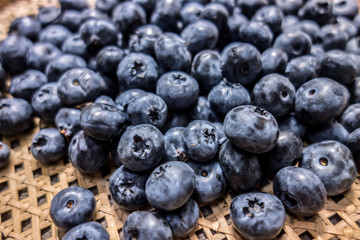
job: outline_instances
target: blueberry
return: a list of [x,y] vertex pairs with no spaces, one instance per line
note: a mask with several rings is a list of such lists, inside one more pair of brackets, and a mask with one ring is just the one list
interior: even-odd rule
[[134,30],[143,25],[146,23],[146,14],[144,10],[141,6],[134,2],[122,2],[115,6],[112,12],[112,20],[116,26],[118,30],[124,34],[128,34],[134,32]]
[[325,52],[321,45],[313,45],[311,46],[310,55],[318,59],[320,59],[324,56]]
[[95,9],[104,13],[110,15],[113,9],[118,3],[118,1],[116,0],[97,0],[95,3]]
[[164,153],[163,157],[164,161],[168,162],[169,161],[182,161],[187,162],[188,158],[188,157],[185,152],[184,148],[183,133],[185,129],[184,127],[174,127],[170,129],[164,134]]
[[190,123],[185,129],[183,134],[184,148],[187,156],[194,160],[201,162],[205,162],[209,161],[214,158],[218,150],[218,137],[217,130],[214,125],[209,122],[205,120],[195,120]]
[[101,49],[97,55],[96,60],[96,65],[100,72],[101,72],[109,76],[111,76],[115,75],[119,62],[123,59],[125,54],[123,50],[115,46],[107,46],[102,49]]
[[274,147],[277,141],[279,134],[278,123],[272,114],[262,108],[250,105],[243,105],[232,109],[227,114],[224,121],[224,130],[225,134],[232,144],[233,144],[240,148],[253,153],[262,153],[268,151]]
[[41,29],[41,25],[39,21],[34,18],[30,17],[20,17],[12,21],[9,27],[9,34],[12,33],[16,33],[25,37],[33,41],[35,41],[38,39],[38,35]]
[[13,97],[22,98],[30,102],[33,95],[40,87],[48,82],[46,75],[39,71],[35,70],[27,70],[27,71],[20,75],[16,76],[12,79],[9,91],[10,93]]
[[89,136],[99,140],[108,140],[116,137],[120,135],[124,128],[126,120],[125,116],[122,111],[113,106],[107,104],[99,103],[94,103],[85,107],[82,111],[80,117],[80,123],[81,127],[85,132]]
[[307,123],[316,124],[326,123],[329,122],[340,115],[346,107],[349,100],[349,93],[347,89],[342,85],[329,78],[315,78],[305,83],[296,91],[295,100],[295,109],[296,117],[303,121]]
[[321,60],[321,76],[331,78],[345,85],[352,84],[358,74],[356,66],[356,63],[349,55],[342,51],[336,50],[328,51]]
[[88,223],[84,223],[80,224],[73,228],[64,235],[62,239],[65,240],[81,239],[108,240],[110,239],[109,234],[102,226],[102,225],[96,222],[86,222]]
[[182,6],[180,14],[181,16],[182,21],[185,26],[195,22],[202,19],[201,14],[204,8],[204,5],[198,2],[193,2],[191,1],[186,3]]
[[70,54],[78,56],[84,59],[89,59],[90,55],[88,48],[86,44],[79,34],[74,34],[66,39],[63,43],[61,48],[63,53],[68,54]]
[[130,121],[133,125],[145,123],[147,124],[151,124],[160,129],[164,124],[166,120],[168,108],[165,102],[162,98],[155,94],[149,92],[141,94],[134,97],[129,103],[127,108],[127,112]]
[[42,30],[39,35],[39,41],[42,42],[47,42],[52,44],[58,47],[61,47],[63,43],[67,38],[71,36],[71,32],[67,29],[61,25],[50,25]]
[[288,32],[285,32],[281,34],[276,38],[274,42],[273,47],[283,49],[281,50],[285,51],[289,59],[308,54],[310,53],[311,45],[311,39],[307,34],[300,31],[292,31]]
[[221,146],[219,152],[219,162],[224,174],[225,178],[232,189],[238,192],[249,191],[253,190],[259,183],[261,178],[262,173],[260,164],[256,155],[252,153],[239,149],[233,145],[230,141],[225,141]]
[[145,90],[154,90],[154,86],[155,86],[158,79],[159,73],[159,68],[157,63],[154,58],[146,54],[142,53],[130,53],[121,60],[117,67],[117,76],[119,84],[123,84],[127,88],[139,88]]
[[224,193],[226,189],[226,180],[222,169],[218,161],[214,161],[203,163],[193,161],[189,161],[188,164],[193,170],[195,174],[195,188],[193,193],[193,197],[197,202],[202,203],[208,203],[213,201],[221,197]]
[[239,41],[239,33],[238,35],[239,28],[242,24],[246,24],[248,21],[247,17],[237,8],[235,8],[232,14],[233,15],[230,15],[227,21],[226,28],[228,32],[227,33],[230,41]]
[[336,25],[332,25],[328,24],[328,25],[323,26],[317,35],[315,41],[315,43],[321,44],[324,50],[328,51],[331,50],[335,49],[344,50],[346,46],[348,39],[347,33]]
[[161,159],[163,154],[164,148],[164,138],[161,132],[155,127],[149,124],[138,124],[138,125],[127,128],[125,132],[121,136],[117,150],[119,159],[124,166],[130,170],[138,172],[150,170],[157,166]]
[[220,56],[218,52],[214,50],[205,50],[196,54],[193,60],[191,70],[191,74],[197,81],[199,85],[201,91],[207,93],[208,91],[222,80],[221,64],[221,60]]
[[65,155],[67,146],[66,145],[66,141],[62,135],[57,129],[53,128],[43,128],[33,137],[31,145],[31,151],[34,158],[41,162],[46,164],[53,163],[58,161]]
[[261,52],[265,50],[271,46],[273,39],[273,34],[268,26],[262,22],[250,21],[250,22],[240,25],[239,30],[239,40],[243,42],[246,42],[252,44],[260,50]]
[[156,0],[131,0],[134,2],[140,5],[146,12],[147,16],[148,16],[152,13],[154,9],[156,4]]
[[0,142],[0,169],[3,168],[9,164],[10,160],[10,149],[7,145],[2,142]]
[[228,45],[224,49],[221,56],[223,65],[222,69],[222,73],[226,80],[230,82],[243,84],[244,86],[253,84],[256,80],[257,75],[260,73],[262,64],[261,63],[261,56],[259,52],[253,45],[245,43],[240,43],[236,42]]
[[360,39],[359,37],[355,37],[351,39],[347,42],[346,47],[345,49],[347,53],[349,53],[360,54]]
[[271,30],[275,35],[281,32],[281,27],[283,19],[283,12],[278,7],[274,6],[265,6],[256,11],[252,18],[252,21],[255,21],[264,23],[269,26]]
[[298,24],[300,20],[295,16],[293,15],[285,15],[283,18],[282,24],[281,28],[282,26],[283,31],[287,30],[285,29],[290,29]]
[[353,159],[355,163],[358,170],[360,169],[360,132],[360,128],[357,129],[350,133],[346,141],[346,146],[351,150],[353,157]]
[[338,24],[337,25],[339,29],[345,31],[348,37],[348,39],[350,39],[356,36],[357,32],[357,29],[354,23],[349,19],[345,17],[339,16],[334,20],[334,24]]
[[341,115],[339,121],[350,133],[360,127],[359,119],[360,115],[360,103],[354,103],[356,104],[349,105],[344,111]]
[[325,187],[321,180],[317,175],[310,171],[306,169],[292,166],[288,166],[280,170],[276,175],[274,179],[273,186],[274,193],[281,201],[284,205],[287,210],[292,213],[299,216],[310,216],[314,215],[325,207],[327,193]]
[[294,58],[287,64],[285,71],[285,75],[290,81],[297,90],[301,85],[310,80],[319,76],[321,69],[321,64],[317,58],[309,55],[304,55],[306,56],[302,56]]
[[50,210],[50,214],[51,218],[56,226],[64,230],[68,230],[78,225],[86,222],[91,220],[95,213],[96,202],[93,194],[89,190],[79,187],[69,187],[58,192],[54,197],[51,202]]
[[52,24],[57,24],[59,21],[61,17],[61,9],[57,7],[50,6],[46,7],[40,8],[37,16],[38,21],[40,22],[43,27]]
[[268,1],[266,0],[255,0],[251,1],[243,0],[238,0],[237,2],[237,6],[242,10],[243,14],[250,18],[253,16],[256,11],[262,7],[266,6],[268,3]]
[[66,137],[73,137],[77,132],[81,130],[80,122],[80,118],[81,110],[74,108],[60,108],[55,117],[55,122],[56,126],[61,134],[62,134]]
[[[183,111],[168,111],[168,113],[166,121],[164,125],[161,130],[163,131],[161,132],[165,132],[174,127],[186,127],[191,121],[191,119],[189,115]],[[199,100],[201,98],[200,96]]]
[[200,213],[198,204],[194,200],[190,198],[185,204],[185,205],[176,210],[165,212],[160,212],[160,213],[167,221],[171,228],[173,236],[178,238],[185,237],[189,234],[197,227],[199,216]]
[[201,51],[201,50],[210,49],[214,48],[218,40],[219,33],[218,29],[215,24],[209,21],[205,20],[200,20],[186,26],[181,33],[181,36],[187,43],[188,50],[193,53],[197,53]]
[[248,239],[274,239],[284,226],[286,215],[285,209],[280,200],[275,196],[268,193],[256,192],[251,192],[238,195],[232,201],[230,207],[230,217],[233,225],[238,232],[244,237]]
[[27,64],[30,68],[36,69],[42,71],[44,71],[46,66],[50,61],[55,59],[59,57],[61,55],[61,51],[55,46],[49,43],[44,43],[38,42],[33,45],[29,50],[26,56],[26,60]]
[[225,81],[221,81],[220,83],[213,87],[209,93],[208,98],[211,108],[217,112],[222,113],[220,114],[225,114],[231,110],[231,109],[240,105],[245,105],[250,104],[250,96],[248,90],[239,83],[232,83]]
[[218,138],[219,146],[225,142],[227,140],[228,140],[224,132],[223,125],[223,123],[221,122],[213,122],[213,124],[216,128],[218,133]]
[[112,174],[109,180],[109,189],[112,197],[119,206],[123,209],[128,211],[137,210],[147,205],[147,201],[145,193],[145,185],[148,178],[148,174],[141,173],[137,173],[129,170],[123,166],[121,166]]
[[62,10],[74,9],[75,10],[81,10],[85,9],[89,7],[87,0],[59,0],[59,2],[61,6]]
[[69,30],[74,33],[77,32],[81,24],[81,13],[80,11],[69,9],[71,10],[66,10],[62,12],[61,18],[58,24],[59,24],[65,27]]
[[288,14],[296,14],[300,8],[301,8],[303,4],[303,0],[295,0],[287,1],[279,0],[275,0],[275,3],[277,7],[283,11],[283,13]]
[[352,19],[357,15],[359,9],[357,1],[353,0],[334,0],[333,3],[333,14],[336,16],[342,16]]
[[289,166],[294,166],[302,155],[302,141],[300,137],[296,133],[288,131],[280,131],[279,137],[277,142],[275,146],[269,151],[265,153],[258,155],[262,166],[263,172],[267,177],[273,178],[278,171],[283,168]]
[[189,117],[193,120],[206,120],[210,122],[220,121],[221,117],[211,108],[210,103],[207,98],[203,96],[199,96],[198,100],[189,108],[189,114],[188,112]]
[[0,100],[0,134],[9,135],[19,134],[24,131],[30,127],[32,123],[32,119],[33,111],[31,105],[26,101],[22,99],[16,98],[5,98]]
[[50,82],[54,82],[58,81],[62,74],[69,70],[73,68],[82,67],[86,67],[87,65],[86,63],[81,57],[70,54],[64,54],[55,58],[47,64],[45,72]]
[[300,162],[299,166],[309,170],[316,174],[320,178],[324,185],[329,196],[333,196],[342,193],[351,187],[357,176],[357,172],[351,151],[344,145],[336,141],[321,141],[307,146],[303,151],[303,156]]
[[170,109],[183,109],[188,107],[194,103],[198,98],[199,90],[199,86],[197,82],[194,78],[184,72],[176,71],[165,73],[165,74],[161,76],[157,82],[156,87],[156,94],[162,98]]
[[94,100],[94,103],[98,103],[110,105],[114,107],[118,108],[118,107],[112,98],[106,95],[102,95],[98,97]]
[[100,49],[105,46],[108,45],[116,44],[117,38],[117,31],[115,25],[111,22],[104,20],[99,19],[97,20],[89,20],[81,25],[79,32],[80,32],[82,38],[89,48],[93,50],[97,50]]
[[57,91],[60,99],[63,104],[68,105],[75,105],[94,100],[101,93],[102,89],[101,87],[104,81],[101,76],[89,69],[83,68],[72,68],[72,69],[64,73],[60,78],[58,82],[59,86]]
[[333,3],[326,0],[309,0],[299,9],[298,14],[299,18],[312,20],[316,22],[320,25],[324,25],[324,24],[328,23],[333,16]]
[[187,164],[183,162],[179,161],[171,161],[161,165],[154,169],[147,180],[145,190],[147,199],[151,206],[164,211],[169,211],[174,210],[184,205],[188,201],[192,194],[194,190],[195,186],[195,176],[194,172],[191,167]]
[[28,39],[20,35],[14,33],[10,35],[4,40],[3,39],[2,45],[0,51],[0,55],[2,60],[2,64],[5,71],[9,72],[11,74],[17,74],[21,73],[27,69],[27,64],[26,57],[28,52],[32,46],[32,42]]
[[71,140],[68,147],[68,151],[69,159],[73,166],[83,173],[93,173],[97,171],[104,165],[107,160],[108,150],[108,146],[107,142],[94,139],[90,137],[81,129]]
[[150,22],[158,26],[165,32],[178,32],[183,27],[178,23],[181,23],[181,18],[180,14],[182,5],[181,1],[175,0],[157,0],[156,3],[155,7],[150,17]]
[[163,70],[164,71],[178,71],[189,72],[191,65],[191,55],[187,48],[186,43],[183,39],[181,39],[179,35],[172,33],[164,33],[156,40],[154,45],[155,53],[158,63]]
[[81,19],[81,23],[84,23],[90,20],[101,20],[110,21],[110,20],[109,16],[102,12],[96,9],[88,8],[90,9],[86,9],[82,11],[81,12],[81,16],[80,14]]
[[135,89],[130,89],[121,93],[121,94],[117,96],[115,101],[118,107],[124,111],[126,112],[127,110],[128,105],[132,99],[136,96],[140,94],[145,93],[143,90],[134,88]]
[[163,32],[162,31],[157,25],[150,24],[139,27],[135,30],[134,34],[131,34],[129,38],[129,50],[132,52],[141,52],[150,55],[154,57],[155,55],[154,46],[155,42]]
[[287,54],[282,50],[278,48],[270,48],[268,49],[262,53],[261,59],[262,65],[262,75],[264,76],[271,73],[276,73],[283,74],[285,70],[288,60]]
[[299,30],[309,35],[310,36],[312,41],[315,42],[316,42],[317,37],[320,35],[320,29],[319,25],[315,22],[310,20],[301,20],[294,26],[290,26],[286,29],[283,31],[294,31]]
[[123,226],[123,232],[125,240],[130,240],[134,239],[141,240],[159,240],[157,239],[172,240],[173,238],[171,229],[167,221],[157,213],[153,212],[145,211],[137,211],[130,213],[125,222]]
[[287,116],[286,116],[278,121],[279,129],[282,131],[289,131],[295,133],[300,137],[302,138],[305,134],[306,130],[306,125],[299,120],[295,115],[294,113],[291,113]]
[[349,134],[348,130],[341,124],[336,121],[328,123],[313,125],[308,125],[307,129],[306,138],[309,143],[313,143],[328,140],[333,140],[338,141],[344,144],[345,144],[347,138],[348,138]]

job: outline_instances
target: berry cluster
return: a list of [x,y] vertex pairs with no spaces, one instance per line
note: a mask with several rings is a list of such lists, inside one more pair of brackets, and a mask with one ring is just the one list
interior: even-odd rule
[[[123,210],[132,211],[124,223],[123,232],[125,239],[169,239],[186,236],[196,228],[199,216],[199,204],[209,203],[224,195],[229,188],[238,193],[230,207],[230,216],[234,227],[243,236],[250,239],[266,239],[275,237],[284,225],[286,211],[299,216],[312,216],[324,207],[327,196],[337,195],[349,189],[355,180],[360,162],[360,18],[356,0],[291,0],[134,0],[130,1],[110,0],[96,0],[95,9],[89,7],[87,0],[59,0],[61,7],[45,7],[40,9],[37,16],[17,18],[11,23],[8,36],[0,45],[0,89],[8,98],[0,97],[0,134],[12,135],[21,133],[30,127],[35,116],[57,128],[43,128],[32,138],[31,151],[35,159],[45,164],[54,163],[65,157],[82,173],[95,173],[105,164],[113,164],[118,167],[109,180],[109,189],[113,199]],[[95,199],[91,192],[79,187],[71,187],[60,192],[52,199],[50,215],[56,226],[67,231],[63,239],[109,239],[109,234],[98,223],[90,222],[95,212]],[[273,179],[274,195],[257,191],[261,178]],[[0,168],[9,163],[10,149],[0,141]],[[147,206],[155,207],[155,211],[138,211]],[[6,88],[7,74],[11,75],[10,87]],[[303,142],[310,144],[303,149]]]

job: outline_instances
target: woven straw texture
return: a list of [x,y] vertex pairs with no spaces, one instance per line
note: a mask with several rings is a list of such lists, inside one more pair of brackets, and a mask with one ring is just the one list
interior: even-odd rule
[[[32,138],[42,125],[39,120],[35,118],[33,128],[19,136],[0,136],[0,140],[12,148],[10,165],[0,170],[0,240],[11,239],[60,239],[65,234],[58,230],[52,222],[49,213],[50,203],[55,194],[67,187],[77,185],[91,190],[94,194],[97,202],[94,220],[102,224],[109,232],[111,239],[123,239],[121,231],[124,221],[129,213],[121,210],[112,200],[108,188],[108,180],[115,169],[111,164],[104,167],[98,173],[90,175],[83,175],[73,167],[66,159],[56,164],[50,165],[45,165],[35,160],[29,152],[29,148]],[[360,179],[358,178],[349,191],[337,196],[328,198],[326,207],[316,215],[310,218],[300,218],[288,214],[284,228],[277,238],[284,239],[360,239]],[[229,192],[226,196],[213,203],[201,206],[201,215],[198,226],[187,238],[193,240],[202,240],[206,239],[217,240],[227,239],[232,240],[241,239],[232,226],[229,215],[229,206],[234,195]],[[14,18],[27,15],[36,14],[39,6],[58,5],[57,0],[0,0],[0,39],[4,39],[7,35],[7,30],[10,23]],[[272,182],[263,182],[261,191],[272,192]]]

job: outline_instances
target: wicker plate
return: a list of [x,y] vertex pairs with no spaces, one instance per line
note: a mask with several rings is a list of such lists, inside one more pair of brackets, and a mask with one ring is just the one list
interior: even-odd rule
[[[111,174],[116,168],[111,164],[102,168],[98,173],[90,175],[84,175],[75,169],[65,160],[53,165],[44,165],[35,160],[29,152],[29,147],[33,136],[38,131],[40,126],[39,119],[35,119],[33,128],[18,136],[0,136],[0,140],[12,148],[11,163],[5,168],[0,170],[0,240],[9,239],[60,239],[64,233],[58,230],[52,222],[49,213],[50,204],[54,195],[61,190],[68,187],[77,185],[91,190],[94,194],[97,202],[94,220],[102,224],[108,231],[112,239],[122,239],[121,229],[128,213],[121,210],[112,200],[107,185]],[[278,239],[360,239],[360,179],[358,178],[349,191],[338,196],[328,198],[325,209],[321,211],[316,215],[310,218],[303,218],[287,214],[285,226],[282,232],[278,235]],[[201,206],[201,216],[198,227],[187,238],[192,240],[203,239],[219,240],[226,239],[232,240],[241,239],[232,226],[229,217],[229,207],[233,194],[229,192],[226,196],[213,203]],[[58,5],[57,0],[0,0],[0,39],[4,39],[7,35],[8,26],[14,18],[37,13],[39,6]],[[263,182],[261,190],[267,192],[272,192],[272,182]]]

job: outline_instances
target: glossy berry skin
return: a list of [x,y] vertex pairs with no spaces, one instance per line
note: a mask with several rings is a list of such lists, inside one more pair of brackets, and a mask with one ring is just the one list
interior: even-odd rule
[[159,76],[159,67],[157,63],[154,58],[146,54],[142,53],[130,53],[123,58],[117,67],[117,72],[116,72],[119,84],[123,85],[127,88],[138,88],[149,91],[154,89]]
[[51,202],[50,210],[50,214],[51,218],[56,226],[64,230],[68,230],[78,225],[86,222],[91,220],[95,213],[96,202],[94,196],[91,191],[80,187],[69,187],[58,192],[54,197]]
[[51,24],[57,24],[59,21],[61,17],[61,9],[57,7],[51,6],[47,7],[40,8],[37,16],[37,19],[41,24],[44,27]]
[[250,95],[247,89],[239,83],[232,83],[225,81],[221,81],[220,83],[213,87],[209,93],[208,98],[211,108],[218,113],[225,114],[231,110],[231,109],[240,105],[245,105],[250,104]]
[[132,32],[139,27],[145,24],[146,22],[146,14],[144,10],[141,6],[134,2],[122,2],[115,6],[115,7],[112,12],[112,20],[115,24],[118,30],[124,34],[128,34]]
[[360,170],[360,154],[359,156],[360,150],[360,127],[349,134],[348,138],[346,140],[346,146],[350,149],[352,153],[353,159],[358,170]]
[[278,171],[283,168],[289,166],[294,166],[301,157],[302,155],[302,141],[300,137],[296,133],[288,131],[280,131],[279,137],[277,142],[275,146],[269,151],[265,153],[258,155],[262,166],[263,172],[267,177],[273,178]]
[[290,59],[304,55],[305,55],[310,53],[311,45],[311,39],[307,34],[300,31],[292,31],[288,32],[285,32],[279,35],[275,40],[273,44],[273,47],[283,49],[281,50],[285,51],[289,59]]
[[344,145],[349,135],[349,132],[343,125],[336,121],[330,123],[315,125],[308,125],[306,136],[307,142],[312,143],[319,142],[327,140],[334,140],[343,143]]
[[329,51],[335,49],[343,50],[345,49],[348,38],[346,32],[339,28],[338,25],[332,25],[328,24],[328,25],[323,26],[319,32],[316,37],[315,42],[321,44],[324,50]]
[[11,152],[9,147],[5,144],[2,142],[0,142],[0,169],[5,167],[6,166],[7,166],[10,161],[10,156]]
[[320,25],[323,25],[329,22],[333,15],[333,4],[329,2],[326,0],[312,0],[308,1],[299,9],[298,14],[299,18],[302,19],[307,19],[312,20],[316,22]]
[[38,35],[41,30],[41,25],[39,21],[34,18],[30,17],[20,17],[12,21],[9,27],[9,34],[11,33],[15,33],[19,35],[21,35],[33,41],[35,41],[38,39]]
[[[191,122],[191,118],[188,114],[183,111],[169,111],[168,114],[166,121],[164,125],[161,129],[164,133],[170,129],[174,127],[185,127]],[[201,98],[200,96],[199,100]]]
[[251,192],[238,195],[232,201],[230,207],[230,217],[233,225],[240,234],[247,239],[274,239],[284,226],[286,215],[285,209],[279,198],[269,193],[255,192]]
[[145,193],[145,186],[148,176],[148,174],[141,173],[137,173],[129,170],[123,166],[120,166],[111,176],[109,182],[109,189],[112,197],[119,206],[126,211],[130,211],[137,210],[147,205],[147,201]]
[[82,38],[89,48],[95,50],[101,49],[103,47],[107,45],[112,45],[116,44],[117,38],[117,31],[115,25],[111,22],[104,20],[99,20],[101,19],[97,20],[90,20],[82,24],[79,31],[81,35]]
[[97,171],[104,165],[107,160],[108,150],[107,142],[102,141],[94,139],[90,137],[82,130],[81,130],[72,138],[70,142],[68,147],[68,151],[69,159],[73,166],[83,173],[93,173]]
[[95,9],[106,14],[110,15],[113,9],[118,3],[118,1],[116,0],[97,0],[95,3]]
[[199,91],[199,86],[196,80],[191,76],[183,72],[177,71],[172,71],[166,73],[159,78],[156,84],[156,94],[162,98],[165,102],[169,109],[183,109],[188,107],[194,103],[198,99]]
[[229,14],[226,8],[221,4],[214,2],[212,2],[205,5],[203,10],[201,12],[201,17],[214,23],[221,32],[225,27]]
[[115,102],[117,106],[117,107],[126,112],[127,110],[128,105],[133,98],[138,95],[141,94],[146,93],[143,90],[134,88],[135,89],[130,89],[125,91],[121,93],[116,97]]
[[180,10],[181,12],[181,7],[182,5],[180,1],[174,0],[157,0],[156,3],[155,7],[150,17],[150,20],[151,24],[154,24],[158,26],[165,32],[177,32],[181,30],[181,26],[178,26],[179,21],[181,21]]
[[214,48],[218,40],[219,34],[218,29],[215,24],[209,21],[205,20],[200,20],[186,26],[181,33],[181,38],[187,42],[188,46],[188,50],[193,53],[197,53],[201,51],[206,49],[210,49]]
[[166,103],[162,98],[155,94],[148,92],[146,93],[137,95],[130,101],[128,105],[127,110],[131,124],[135,125],[140,124],[151,124],[160,129],[164,124],[166,120],[167,116],[168,109]]
[[61,6],[62,10],[66,10],[71,9],[78,10],[80,11],[85,9],[89,7],[87,1],[88,0],[60,0],[59,2]]
[[155,42],[158,37],[163,33],[161,29],[156,25],[150,24],[139,27],[135,30],[134,34],[131,34],[129,38],[129,50],[132,52],[141,52],[149,55],[154,57],[155,56],[154,47]]
[[239,37],[240,41],[245,42],[252,44],[260,50],[261,52],[272,46],[271,45],[273,40],[273,34],[269,27],[265,24],[261,22],[251,21],[250,22],[240,25],[239,32]]
[[202,19],[201,14],[204,8],[204,5],[199,2],[193,1],[192,2],[188,2],[183,5],[180,13],[183,24],[186,26],[197,21]]
[[256,11],[256,12],[252,18],[252,21],[255,21],[263,23],[269,26],[272,32],[272,33],[277,34],[282,31],[281,30],[281,26],[283,19],[283,13],[278,7],[274,6],[265,6]]
[[203,162],[207,162],[214,158],[218,150],[219,145],[218,142],[218,136],[216,128],[213,124],[208,121],[204,120],[195,120],[190,123],[185,129],[183,134],[184,148],[186,153],[188,157],[196,161]]
[[333,14],[337,16],[342,16],[352,19],[357,15],[359,8],[358,4],[356,1],[352,0],[340,1],[342,0],[334,0],[333,3]]
[[78,32],[78,30],[81,24],[81,12],[76,10],[70,9],[62,12],[61,19],[60,19],[58,24],[59,24],[65,27],[69,30],[74,33]]
[[239,83],[245,86],[253,84],[256,80],[256,76],[260,73],[262,64],[261,63],[261,56],[259,52],[253,45],[245,43],[239,43],[235,42],[226,46],[222,53],[221,57],[223,65],[222,69],[222,73],[226,80],[233,83]]
[[297,90],[301,85],[310,80],[319,76],[321,69],[321,65],[318,59],[314,57],[309,55],[304,55],[306,56],[302,56],[295,58],[293,58],[287,65],[285,71],[285,75],[290,81]]
[[77,132],[81,130],[80,121],[80,117],[81,111],[80,109],[72,108],[60,108],[55,117],[55,122],[56,126],[61,134],[62,134],[66,137],[73,137]]
[[110,97],[106,95],[102,95],[98,97],[94,100],[94,103],[98,103],[110,105],[117,108],[117,106],[113,99]]
[[294,31],[299,30],[307,34],[311,37],[312,42],[315,43],[320,32],[320,28],[318,24],[316,22],[309,20],[302,20],[292,26],[291,25],[287,27],[284,31]]
[[195,189],[192,197],[199,203],[208,203],[214,201],[220,197],[224,194],[227,185],[226,180],[219,162],[215,161],[208,162],[204,163],[201,163],[193,161],[189,161],[188,164],[194,171],[195,175]]
[[119,62],[124,58],[125,54],[123,50],[115,46],[107,46],[102,49],[101,49],[97,55],[96,60],[96,65],[100,72],[101,72],[107,75],[111,76],[115,75]]
[[331,78],[342,84],[347,85],[353,83],[358,73],[356,67],[356,62],[347,54],[341,51],[337,50],[334,50],[327,52],[321,60],[321,76]]
[[67,146],[65,138],[62,135],[57,129],[53,128],[43,128],[33,137],[31,145],[31,151],[34,158],[43,163],[48,164],[56,162],[60,160],[66,153]]
[[167,162],[170,161],[182,161],[187,162],[188,158],[185,152],[184,147],[184,142],[182,137],[185,129],[184,127],[173,127],[168,130],[164,135],[164,151],[163,160]]
[[191,74],[197,81],[200,87],[200,91],[207,92],[222,80],[221,65],[221,60],[220,56],[218,52],[214,50],[204,50],[195,55],[192,64],[191,70]]
[[123,228],[124,239],[127,240],[137,239],[138,240],[159,240],[157,239],[172,240],[173,238],[171,229],[167,221],[157,213],[148,211],[135,211],[130,213],[125,222]]
[[265,110],[252,105],[243,105],[232,109],[226,114],[224,122],[224,130],[225,134],[232,144],[233,144],[240,148],[253,153],[260,153],[267,152],[275,146],[279,135],[279,131],[277,122],[273,115]]
[[33,45],[29,50],[26,56],[26,60],[27,64],[30,68],[36,69],[42,71],[44,71],[48,63],[61,55],[61,51],[55,46],[50,43],[44,43],[38,42]]
[[82,11],[81,12],[81,23],[85,23],[90,20],[101,20],[110,21],[110,20],[109,16],[102,12],[95,9],[89,8]]
[[80,57],[75,55],[69,54],[64,54],[60,56],[59,56],[48,63],[45,72],[48,78],[49,82],[54,82],[58,81],[62,74],[69,70],[73,69],[74,68],[83,68],[87,66],[87,65],[83,58]]
[[261,177],[262,173],[260,164],[256,155],[252,153],[242,150],[233,145],[230,141],[225,141],[221,146],[219,152],[219,162],[224,174],[225,178],[232,189],[238,192],[249,191],[253,190],[259,184]]
[[66,105],[75,105],[94,100],[101,93],[102,89],[103,80],[101,76],[89,69],[85,68],[73,68],[62,75],[59,80],[58,95],[62,103]]
[[50,25],[42,30],[39,35],[39,41],[42,42],[47,42],[52,44],[60,48],[65,40],[69,37],[71,36],[71,32],[66,28],[61,25]]
[[161,159],[163,154],[164,148],[164,138],[161,132],[155,127],[149,124],[137,124],[139,125],[132,126],[126,129],[122,136],[121,136],[117,150],[119,159],[123,165],[127,168],[132,171],[138,172],[147,171],[152,169],[157,166]]
[[20,35],[14,34],[9,35],[2,43],[2,46],[0,51],[0,55],[2,60],[2,65],[5,71],[11,74],[17,74],[21,73],[27,69],[26,55],[32,46],[32,42],[28,39]]
[[325,187],[321,180],[317,175],[310,171],[304,168],[290,166],[282,169],[276,174],[274,179],[273,186],[274,193],[282,202],[287,210],[292,213],[299,216],[311,216],[315,214],[325,207],[327,193]]
[[283,74],[285,70],[288,60],[287,54],[282,50],[278,48],[270,48],[268,49],[262,53],[261,59],[262,65],[262,74],[263,76],[267,75],[271,73],[276,73]]
[[199,207],[196,201],[190,198],[183,206],[178,209],[172,210],[174,211],[163,212],[159,212],[167,221],[171,228],[174,237],[185,237],[195,229],[198,223],[199,215],[200,214]]
[[316,174],[320,178],[324,185],[329,196],[333,196],[342,193],[351,187],[357,176],[357,172],[351,151],[344,145],[336,141],[321,141],[307,146],[303,151],[303,156],[300,162],[299,166],[309,170]]
[[27,70],[27,71],[20,75],[16,76],[12,79],[9,91],[12,96],[18,98],[22,98],[30,102],[33,95],[40,87],[48,82],[46,75],[39,71],[35,70]]
[[18,134],[29,128],[31,126],[33,113],[32,106],[26,101],[22,99],[16,98],[4,98],[0,100],[0,134],[9,135]]
[[360,116],[360,103],[356,103],[348,106],[341,115],[339,121],[350,133],[360,127],[359,121],[358,120]]
[[294,113],[290,113],[289,115],[283,118],[278,120],[279,129],[282,131],[289,131],[295,133],[300,137],[302,138],[305,135],[306,131],[306,125],[299,120],[295,115]]
[[239,6],[243,13],[245,15],[249,18],[251,18],[258,9],[267,5],[268,3],[268,1],[264,0],[246,1],[248,0],[240,0],[238,1],[237,2],[237,6]]
[[253,97],[255,105],[265,109],[270,112],[273,116],[278,117],[284,116],[292,110],[294,106],[295,89],[291,82],[285,77],[281,75],[277,74],[269,74],[260,79],[255,85],[253,91]]
[[219,115],[211,108],[210,103],[207,98],[203,96],[199,96],[199,97],[195,103],[189,108],[188,116],[193,120],[206,120],[210,122],[219,121],[221,121]]
[[329,122],[340,115],[346,107],[349,100],[349,93],[347,89],[342,85],[329,78],[316,78],[309,81],[304,84],[296,91],[295,100],[295,109],[296,117],[302,121],[306,123],[317,124],[325,123]]
[[125,127],[126,121],[126,117],[124,113],[115,107],[107,104],[99,103],[94,103],[85,107],[82,111],[80,117],[80,123],[81,127],[85,132],[89,136],[99,140],[108,140],[115,137],[119,136]]
[[179,35],[172,33],[164,33],[155,41],[154,48],[157,61],[159,65],[163,70],[164,72],[171,71],[178,71],[189,72],[191,65],[191,54],[187,48],[186,43],[183,39],[181,39]]
[[73,228],[64,235],[62,239],[65,240],[81,239],[81,238],[85,239],[104,240],[109,240],[110,238],[109,234],[102,226],[102,225],[96,222],[86,222],[88,223],[84,223],[80,224]]
[[218,132],[218,136],[219,136],[218,138],[219,146],[225,142],[227,140],[228,140],[224,132],[223,125],[223,123],[221,122],[213,122],[213,124],[216,128]]
[[88,48],[86,44],[79,34],[74,34],[66,39],[63,43],[61,48],[63,53],[68,54],[72,54],[80,57],[84,59],[89,59],[90,51],[89,53]]
[[303,1],[301,0],[293,0],[289,1],[275,0],[275,3],[277,7],[283,11],[283,13],[291,15],[292,14],[296,14],[297,12],[303,4]]
[[154,169],[147,180],[145,190],[147,199],[150,205],[160,210],[165,211],[169,211],[174,210],[184,205],[188,201],[192,194],[195,188],[195,176],[194,172],[191,167],[187,164],[183,162],[177,161],[171,161],[161,165]]
[[246,24],[248,22],[248,18],[244,15],[243,14],[239,8],[235,8],[233,11],[233,12],[229,17],[227,21],[226,28],[228,32],[227,33],[230,41],[239,41],[239,37],[238,34],[239,28],[242,24]]

